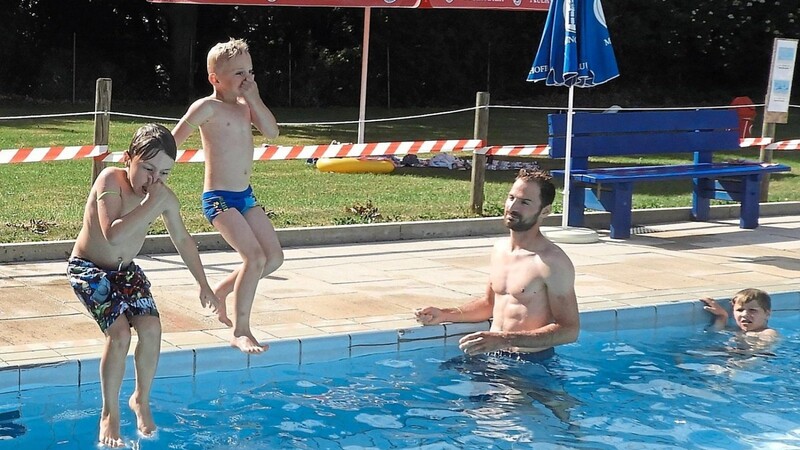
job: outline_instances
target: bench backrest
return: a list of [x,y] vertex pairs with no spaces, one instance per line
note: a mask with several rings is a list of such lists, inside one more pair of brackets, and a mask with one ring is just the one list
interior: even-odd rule
[[[572,158],[585,158],[593,156],[693,152],[708,153],[721,150],[739,150],[738,116],[734,110],[691,110],[689,111],[658,111],[602,113],[575,113],[573,117],[573,135],[571,153]],[[554,158],[564,158],[566,141],[566,114],[549,114],[548,120],[550,156]]]

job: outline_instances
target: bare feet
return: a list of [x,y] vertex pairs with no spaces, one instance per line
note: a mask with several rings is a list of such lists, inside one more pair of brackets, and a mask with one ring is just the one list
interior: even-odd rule
[[250,334],[240,336],[234,336],[231,341],[231,346],[240,349],[243,353],[256,354],[261,353],[267,350],[269,347],[267,344],[263,345],[259,344],[255,337]]
[[120,422],[119,413],[113,414],[102,412],[100,422],[100,428],[98,442],[100,445],[113,448],[119,448],[124,446],[120,432]]
[[139,432],[144,436],[151,436],[157,429],[153,419],[149,403],[141,403],[137,401],[134,393],[129,399],[129,406],[136,416],[137,420],[137,427]]
[[227,297],[232,291],[231,286],[225,286],[225,279],[213,289],[214,293],[219,300],[217,311],[219,321],[229,327],[233,327],[233,323],[227,315],[226,302]]

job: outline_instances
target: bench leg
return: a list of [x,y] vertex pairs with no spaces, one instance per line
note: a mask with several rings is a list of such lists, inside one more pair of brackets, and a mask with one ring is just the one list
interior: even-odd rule
[[740,215],[740,228],[745,229],[754,229],[758,227],[759,216],[761,177],[760,173],[743,177],[742,184],[742,191]]
[[614,239],[626,239],[630,237],[632,210],[632,197],[633,187],[632,183],[617,183],[613,189],[613,206],[611,210],[610,237]]
[[713,190],[714,184],[714,180],[708,179],[693,179],[693,199],[691,215],[695,221],[708,221],[710,217],[710,199],[701,193]]

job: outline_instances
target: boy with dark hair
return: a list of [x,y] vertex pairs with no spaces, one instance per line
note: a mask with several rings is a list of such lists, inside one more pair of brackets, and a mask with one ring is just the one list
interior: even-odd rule
[[99,436],[99,444],[111,447],[122,447],[119,396],[125,369],[125,362],[131,341],[131,328],[135,328],[138,338],[134,358],[136,379],[135,389],[127,403],[136,415],[138,432],[150,436],[156,429],[150,406],[150,393],[160,353],[161,325],[158,312],[150,290],[150,283],[141,268],[133,262],[143,244],[151,223],[161,215],[176,248],[200,287],[199,297],[202,306],[216,310],[218,301],[207,281],[195,242],[186,229],[179,212],[180,206],[175,194],[164,184],[175,162],[176,146],[170,131],[158,124],[148,124],[138,129],[124,157],[125,168],[108,167],[99,174],[90,191],[85,208],[83,223],[68,262],[67,276],[73,289],[107,337],[100,363],[102,402]]

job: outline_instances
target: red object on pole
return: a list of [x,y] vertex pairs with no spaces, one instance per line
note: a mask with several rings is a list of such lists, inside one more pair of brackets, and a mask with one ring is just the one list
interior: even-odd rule
[[746,96],[741,96],[733,99],[730,106],[739,106],[736,110],[739,120],[739,135],[740,139],[748,138],[752,136],[752,127],[756,115],[756,111],[753,100]]

